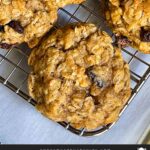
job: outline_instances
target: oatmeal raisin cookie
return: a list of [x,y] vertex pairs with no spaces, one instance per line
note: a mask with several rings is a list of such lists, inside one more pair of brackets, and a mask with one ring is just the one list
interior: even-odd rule
[[111,123],[117,120],[120,111],[124,106],[128,100],[131,92],[130,87],[130,75],[128,63],[125,63],[122,57],[121,52],[118,48],[113,48],[112,44],[112,40],[105,32],[101,32],[94,24],[75,24],[55,31],[41,43],[41,45],[33,50],[28,61],[32,69],[31,73],[28,80],[28,85],[30,96],[37,101],[37,107],[44,115],[53,120],[58,122],[62,121],[69,122],[74,128],[85,128],[89,130],[97,128],[97,127]]
[[130,45],[136,48],[142,52],[145,53],[150,53],[150,0],[109,0],[109,8],[107,12],[106,13],[106,17],[113,30],[117,37],[117,44],[120,46],[126,46]]
[[0,47],[5,49],[9,49],[12,45],[19,44],[24,42],[28,43],[28,44],[31,48],[37,45],[39,41],[44,34],[49,31],[49,30],[53,25],[57,19],[57,9],[66,5],[71,4],[78,4],[84,1],[85,0],[0,0]]

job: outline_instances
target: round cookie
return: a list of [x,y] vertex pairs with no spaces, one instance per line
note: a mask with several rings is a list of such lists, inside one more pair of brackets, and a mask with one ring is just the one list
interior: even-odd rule
[[57,20],[57,11],[59,7],[62,7],[69,4],[78,4],[84,1],[85,0],[33,0],[0,0],[0,47],[5,49],[9,49],[13,45],[19,44],[24,42],[28,43],[29,47],[33,48],[33,47],[37,45],[39,41],[44,34],[49,31],[49,30]]
[[130,45],[144,53],[150,53],[150,0],[109,0],[109,4],[108,2],[109,7],[108,11],[106,13],[106,17],[109,23],[117,37],[117,44],[120,46],[124,47]]
[[37,109],[50,119],[58,122],[62,121],[69,122],[74,128],[85,128],[89,130],[97,128],[97,127],[111,123],[117,120],[120,112],[128,100],[131,92],[130,87],[130,73],[128,64],[123,61],[120,49],[112,47],[112,40],[105,32],[101,32],[94,24],[77,24],[75,25],[71,25],[55,31],[48,37],[43,40],[40,46],[33,50],[29,58],[28,62],[32,69],[32,71],[29,76],[28,85],[30,96],[37,101]]

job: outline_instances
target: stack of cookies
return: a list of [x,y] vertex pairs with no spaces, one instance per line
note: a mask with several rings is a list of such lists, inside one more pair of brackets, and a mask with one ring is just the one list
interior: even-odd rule
[[141,1],[139,0],[109,0],[108,4],[109,8],[106,12],[106,17],[110,26],[114,32],[116,36],[115,44],[113,44],[111,37],[105,32],[99,30],[94,24],[86,23],[78,23],[69,25],[51,32],[50,34],[41,40],[41,39],[53,26],[57,19],[57,9],[68,4],[79,4],[85,0],[34,0],[30,1],[26,0],[0,0],[0,47],[8,49],[13,45],[19,44],[25,42],[33,49],[29,58],[28,62],[32,70],[29,76],[28,83],[29,94],[37,103],[37,109],[49,118],[57,122],[66,122],[77,129],[86,128],[88,131],[115,122],[118,118],[120,112],[128,101],[131,95],[129,66],[123,59],[120,48],[131,45],[144,53],[150,53],[150,12],[149,10],[150,0]]

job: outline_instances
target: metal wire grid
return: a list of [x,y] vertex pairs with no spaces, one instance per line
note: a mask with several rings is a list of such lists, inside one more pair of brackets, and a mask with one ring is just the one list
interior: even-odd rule
[[[24,44],[23,45],[13,48],[8,51],[1,49],[0,50],[0,82],[7,87],[23,98],[31,104],[35,106],[36,102],[28,95],[27,84],[27,80],[30,70],[27,64],[27,60],[31,50]],[[104,6],[102,2],[103,1],[91,0],[87,0],[86,3],[79,5],[69,6],[63,9],[63,8],[59,9],[58,14],[59,14],[59,18],[57,23],[55,27],[56,31],[58,27],[66,25],[69,23],[76,22],[91,22],[97,24],[100,28],[100,29],[104,30],[108,33],[113,37],[113,35],[111,31],[107,25],[105,20],[103,16],[103,10]],[[125,60],[129,63],[131,71],[131,81],[132,95],[130,99],[121,112],[120,117],[124,111],[133,99],[147,79],[150,75],[150,56],[142,54],[134,49],[130,47],[127,48],[122,50],[123,54]],[[68,130],[75,134],[82,136],[91,136],[98,135],[107,131],[112,127],[115,123],[104,126],[92,131],[87,131],[84,129],[78,130],[72,127],[67,123],[63,122],[60,122],[62,123],[58,123]]]

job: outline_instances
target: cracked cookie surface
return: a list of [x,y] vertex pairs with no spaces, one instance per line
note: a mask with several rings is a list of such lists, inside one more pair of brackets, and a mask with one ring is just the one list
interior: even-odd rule
[[32,69],[28,79],[28,88],[31,97],[37,101],[37,109],[50,119],[58,122],[62,121],[69,122],[74,128],[85,128],[89,130],[97,128],[97,127],[111,123],[117,120],[120,111],[128,100],[130,96],[130,79],[129,66],[124,61],[122,57],[121,52],[118,48],[113,48],[112,44],[112,40],[105,32],[101,32],[94,24],[75,24],[55,31],[41,43],[41,45],[33,50],[29,58],[28,62]]
[[[107,12],[106,13],[106,17],[115,34],[120,38],[116,38],[119,39],[118,45],[123,47],[126,46],[130,45],[144,53],[150,53],[150,0],[109,0],[109,8]],[[122,43],[123,40],[123,45],[121,45]],[[123,37],[122,39],[119,37]]]
[[57,19],[57,11],[59,7],[63,7],[69,4],[78,4],[84,1],[85,0],[0,0],[0,47],[6,49],[10,48],[13,45],[19,44],[24,42],[28,43],[29,47],[33,47],[37,45],[42,36],[52,28]]

